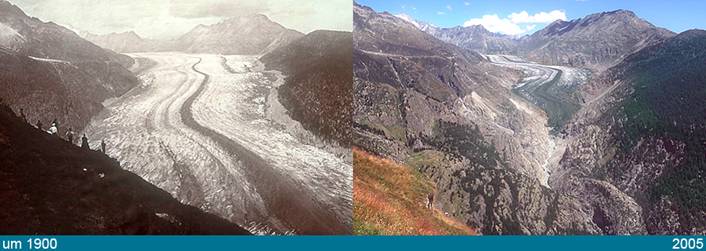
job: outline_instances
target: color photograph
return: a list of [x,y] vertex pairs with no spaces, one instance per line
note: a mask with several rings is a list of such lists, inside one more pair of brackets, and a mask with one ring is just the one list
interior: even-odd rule
[[703,1],[475,1],[360,1],[354,4],[354,161],[354,233],[368,235],[706,235],[706,66],[706,37]]

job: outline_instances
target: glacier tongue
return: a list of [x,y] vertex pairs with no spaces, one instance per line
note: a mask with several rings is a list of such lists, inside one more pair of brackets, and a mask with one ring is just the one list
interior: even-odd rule
[[[254,56],[232,56],[165,53],[137,53],[130,56],[146,58],[157,62],[156,66],[141,72],[142,84],[119,98],[108,103],[104,112],[95,117],[85,131],[92,144],[92,148],[97,148],[101,139],[107,142],[107,154],[118,159],[122,166],[172,194],[183,202],[200,207],[244,226],[256,226],[258,232],[290,233],[300,231],[328,231],[339,225],[350,224],[352,205],[352,167],[350,161],[318,146],[306,131],[289,130],[302,127],[286,116],[276,98],[276,87],[282,83],[282,75],[276,72],[266,72]],[[325,221],[321,229],[314,229],[305,222]],[[235,150],[226,146],[237,146]]]

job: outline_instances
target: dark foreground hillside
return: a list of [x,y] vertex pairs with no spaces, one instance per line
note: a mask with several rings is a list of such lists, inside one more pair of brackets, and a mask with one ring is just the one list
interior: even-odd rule
[[5,104],[0,104],[0,209],[0,234],[249,234],[246,230],[234,224],[193,207],[182,204],[166,192],[147,182],[138,176],[120,168],[119,163],[99,152],[78,148],[61,139],[38,130],[23,122]]

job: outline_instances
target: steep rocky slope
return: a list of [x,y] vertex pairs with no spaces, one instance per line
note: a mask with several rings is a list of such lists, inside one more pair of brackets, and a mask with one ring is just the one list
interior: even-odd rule
[[[593,99],[575,118],[568,129],[574,138],[561,162],[552,186],[568,191],[581,191],[577,188],[589,183],[600,183],[614,195],[605,197],[619,198],[631,207],[632,211],[608,210],[603,212],[603,233],[616,233],[625,223],[625,218],[631,219],[630,225],[650,234],[705,234],[706,214],[704,174],[706,170],[706,122],[704,118],[706,103],[706,52],[706,32],[702,30],[691,30],[629,56],[621,63],[592,83]],[[595,200],[586,200],[590,203],[602,203]]]
[[99,152],[80,148],[61,139],[41,131],[22,121],[6,105],[0,104],[0,205],[3,209],[0,213],[0,233],[5,234],[221,234],[250,234],[243,228],[193,207],[182,204],[166,192],[147,182],[138,176],[122,169],[116,161]]
[[72,31],[50,22],[46,23],[26,15],[17,7],[5,1],[0,1],[0,28],[4,31],[0,43],[0,96],[15,109],[23,108],[28,118],[32,121],[42,120],[46,126],[52,119],[57,118],[66,127],[82,128],[90,118],[102,109],[101,102],[109,98],[121,95],[138,83],[136,77],[125,68],[133,64],[132,58],[105,50],[81,38]]
[[582,18],[569,21],[558,20],[550,24],[543,29],[521,39],[519,52],[530,60],[547,64],[577,66],[586,67],[600,71],[620,62],[624,57],[643,48],[660,42],[674,35],[671,31],[656,27],[650,23],[636,16],[633,12],[625,10],[614,11],[592,14]]
[[556,192],[543,185],[539,176],[546,175],[542,163],[551,156],[552,150],[546,114],[512,92],[512,87],[520,80],[521,72],[493,65],[482,55],[443,42],[421,31],[414,24],[386,13],[378,13],[367,7],[354,4],[354,119],[355,145],[375,154],[404,163],[426,175],[436,184],[439,209],[484,234],[537,234],[598,233],[600,229],[585,212],[577,198]]
[[352,36],[350,32],[325,31],[321,30],[311,33],[285,46],[276,49],[260,58],[268,68],[280,70],[287,76],[285,84],[278,89],[280,100],[288,110],[293,119],[301,122],[306,129],[311,131],[327,140],[335,141],[345,147],[350,147],[351,143],[352,96]]

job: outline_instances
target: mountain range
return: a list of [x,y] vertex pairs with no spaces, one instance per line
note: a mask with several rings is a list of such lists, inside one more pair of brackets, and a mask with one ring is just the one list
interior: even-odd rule
[[[521,38],[513,38],[487,32],[481,27],[438,28],[356,4],[354,8],[354,145],[369,153],[395,162],[423,175],[436,186],[434,207],[484,234],[702,234],[706,231],[703,181],[706,140],[704,133],[704,55],[705,31],[693,30],[678,34],[656,27],[626,10],[597,13],[573,21],[558,21],[535,33]],[[569,94],[577,108],[562,123],[549,125],[552,111],[545,102],[561,102]],[[375,222],[361,222],[367,231],[383,231]],[[575,67],[588,68],[591,73],[586,78],[573,74],[584,70]],[[526,84],[539,86],[525,93]]]
[[490,32],[481,25],[474,25],[465,27],[459,26],[448,28],[441,28],[430,25],[420,25],[420,29],[445,42],[451,43],[465,49],[474,50],[488,54],[510,54],[520,56],[533,61],[551,65],[564,65],[589,68],[600,71],[616,64],[625,56],[646,47],[660,42],[676,34],[672,32],[655,26],[627,10],[618,10],[589,15],[585,17],[569,21],[557,20],[551,23],[544,28],[528,35],[517,37]]
[[100,46],[120,53],[137,52],[176,51],[192,53],[209,53],[245,55],[264,54],[289,43],[303,36],[300,32],[286,28],[277,23],[270,20],[267,16],[260,14],[255,14],[229,18],[213,25],[198,25],[188,32],[175,39],[169,40],[163,40],[145,39],[131,31],[120,33],[113,33],[102,35],[97,35],[89,33],[84,33],[84,38]]

